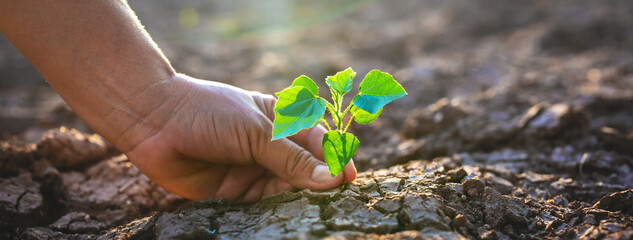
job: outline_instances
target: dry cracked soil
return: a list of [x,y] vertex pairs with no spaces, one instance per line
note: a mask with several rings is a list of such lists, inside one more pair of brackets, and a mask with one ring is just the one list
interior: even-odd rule
[[[171,17],[183,6],[167,1],[138,1],[130,3],[177,69],[182,72],[269,93],[282,88],[298,74],[307,74],[316,80],[351,65],[361,76],[373,67],[393,73],[410,95],[387,106],[380,119],[368,125],[351,126],[361,143],[354,159],[360,173],[356,181],[328,191],[300,190],[273,195],[253,204],[233,204],[217,198],[191,203],[156,186],[110,144],[85,126],[52,90],[48,88],[5,39],[0,39],[0,212],[0,239],[633,239],[633,50],[633,4],[629,1],[530,1],[512,2],[499,0],[455,1],[369,1],[335,18],[317,24],[279,33],[197,42],[205,28],[195,30],[188,40],[163,36],[173,28],[154,16]],[[202,17],[213,12],[212,8],[199,7]]]

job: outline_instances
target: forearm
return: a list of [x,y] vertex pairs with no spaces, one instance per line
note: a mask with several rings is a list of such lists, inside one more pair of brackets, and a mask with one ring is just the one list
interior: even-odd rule
[[177,103],[172,101],[163,102],[156,99],[163,99],[170,94],[172,77],[175,73],[167,60],[140,24],[126,2],[113,0],[93,1],[78,0],[74,1],[46,1],[8,0],[0,2],[0,30],[24,55],[38,70],[58,93],[91,128],[112,142],[123,151],[130,150],[145,138],[151,136],[169,118],[170,108],[174,108]]

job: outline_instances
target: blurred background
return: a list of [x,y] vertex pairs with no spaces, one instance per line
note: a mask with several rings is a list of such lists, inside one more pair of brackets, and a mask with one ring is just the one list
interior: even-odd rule
[[[378,142],[391,140],[398,133],[403,122],[413,109],[426,107],[442,99],[464,103],[511,93],[522,103],[506,102],[509,108],[523,109],[539,102],[581,101],[588,96],[631,96],[633,89],[633,3],[629,1],[520,1],[488,0],[466,1],[406,0],[391,1],[383,0],[209,0],[130,0],[129,3],[149,32],[179,72],[200,78],[228,83],[247,89],[270,93],[283,89],[297,76],[306,74],[324,88],[324,78],[348,67],[356,70],[355,90],[368,70],[377,69],[391,73],[409,92],[408,96],[391,104],[374,125],[353,127],[366,147]],[[37,142],[44,130],[63,125],[90,132],[54,92],[32,66],[5,38],[0,36],[0,139],[31,142]],[[330,94],[322,88],[320,94]]]

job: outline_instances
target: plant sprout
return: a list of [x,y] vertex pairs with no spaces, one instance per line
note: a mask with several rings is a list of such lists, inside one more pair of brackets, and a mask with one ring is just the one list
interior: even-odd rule
[[[407,94],[403,88],[390,74],[376,70],[370,71],[361,82],[358,93],[347,107],[343,107],[343,96],[351,90],[356,73],[350,67],[332,76],[328,76],[325,80],[331,92],[333,102],[331,103],[318,96],[318,88],[315,82],[306,76],[302,75],[295,79],[292,85],[275,94],[279,98],[274,108],[275,115],[272,141],[298,133],[302,129],[314,127],[323,122],[329,130],[323,137],[322,142],[325,160],[332,176],[336,176],[345,167],[356,151],[359,141],[353,134],[346,132],[352,120],[364,125],[375,120],[381,113],[383,108],[386,104]],[[332,127],[323,117],[327,108],[332,118]],[[349,112],[353,116],[345,122],[345,117]]]

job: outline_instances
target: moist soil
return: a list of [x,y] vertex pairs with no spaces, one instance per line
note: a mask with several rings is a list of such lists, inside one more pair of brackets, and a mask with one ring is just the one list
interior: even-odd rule
[[[633,50],[633,4],[629,1],[523,1],[481,0],[464,2],[438,1],[371,1],[334,20],[296,30],[260,36],[210,41],[178,41],[161,36],[170,26],[150,27],[158,20],[138,6],[137,13],[179,71],[199,77],[230,83],[238,86],[270,93],[282,88],[300,73],[318,79],[352,65],[361,77],[373,67],[392,73],[404,86],[409,96],[388,105],[380,118],[371,124],[350,126],[361,142],[354,160],[360,173],[356,181],[328,191],[300,190],[273,195],[253,204],[235,204],[219,199],[192,202],[172,194],[155,185],[110,144],[85,126],[49,87],[37,83],[38,77],[29,66],[16,68],[24,61],[5,39],[0,39],[0,73],[11,73],[0,78],[0,239],[430,239],[633,239]],[[158,1],[152,10],[174,15],[168,1]],[[36,79],[29,81],[14,81],[5,77]]]

